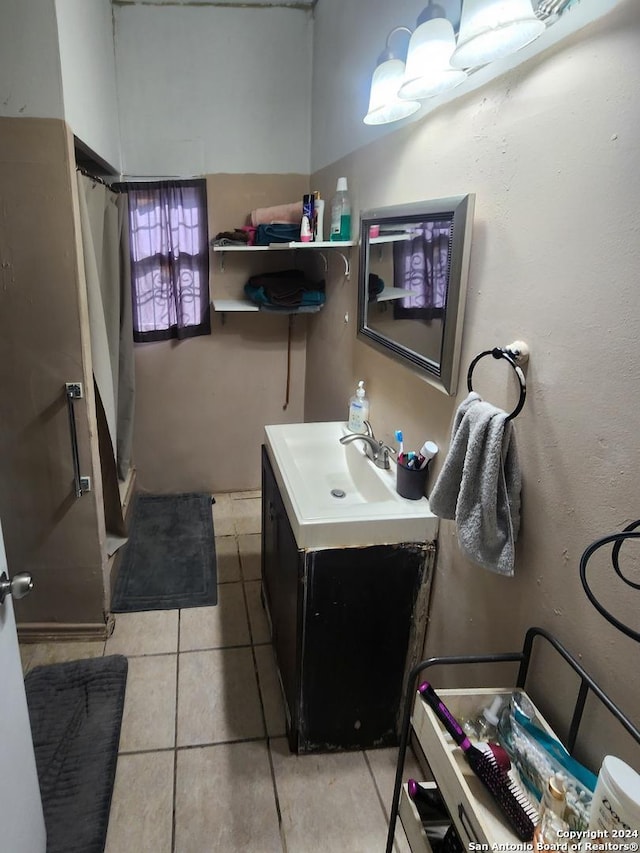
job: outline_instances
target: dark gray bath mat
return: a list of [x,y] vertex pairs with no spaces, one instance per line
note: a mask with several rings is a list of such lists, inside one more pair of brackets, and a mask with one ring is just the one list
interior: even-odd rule
[[107,657],[36,667],[24,679],[47,835],[47,853],[104,853],[116,765],[128,666],[126,657],[114,655]]
[[174,495],[139,495],[135,497],[129,540],[124,548],[111,608],[113,612],[125,612],[185,608],[217,604],[215,544],[210,495],[197,493],[186,493]]

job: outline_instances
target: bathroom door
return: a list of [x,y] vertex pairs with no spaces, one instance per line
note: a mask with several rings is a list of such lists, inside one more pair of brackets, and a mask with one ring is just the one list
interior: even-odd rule
[[[46,853],[46,835],[29,720],[11,595],[7,595],[0,607],[0,732],[0,850],[4,853]],[[0,524],[0,574],[10,575],[6,559],[2,529]]]

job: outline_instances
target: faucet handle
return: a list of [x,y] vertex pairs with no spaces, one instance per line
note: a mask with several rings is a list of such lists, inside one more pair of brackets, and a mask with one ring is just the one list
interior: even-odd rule
[[381,460],[382,464],[378,466],[386,469],[390,469],[389,458],[389,453],[395,453],[395,450],[381,440],[379,443],[378,457],[381,456]]

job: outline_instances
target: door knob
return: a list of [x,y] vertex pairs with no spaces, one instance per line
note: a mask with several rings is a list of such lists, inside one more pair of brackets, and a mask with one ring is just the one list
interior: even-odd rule
[[24,598],[33,588],[33,582],[31,574],[26,572],[16,574],[10,581],[7,575],[4,571],[0,576],[0,605],[4,602],[5,597],[10,594],[17,599]]

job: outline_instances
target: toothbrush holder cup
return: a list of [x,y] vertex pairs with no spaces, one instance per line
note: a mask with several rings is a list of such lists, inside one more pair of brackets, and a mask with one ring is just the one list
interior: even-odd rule
[[423,469],[411,469],[399,462],[396,471],[396,489],[398,494],[405,498],[413,500],[419,500],[425,496],[425,492],[428,469],[428,465]]

